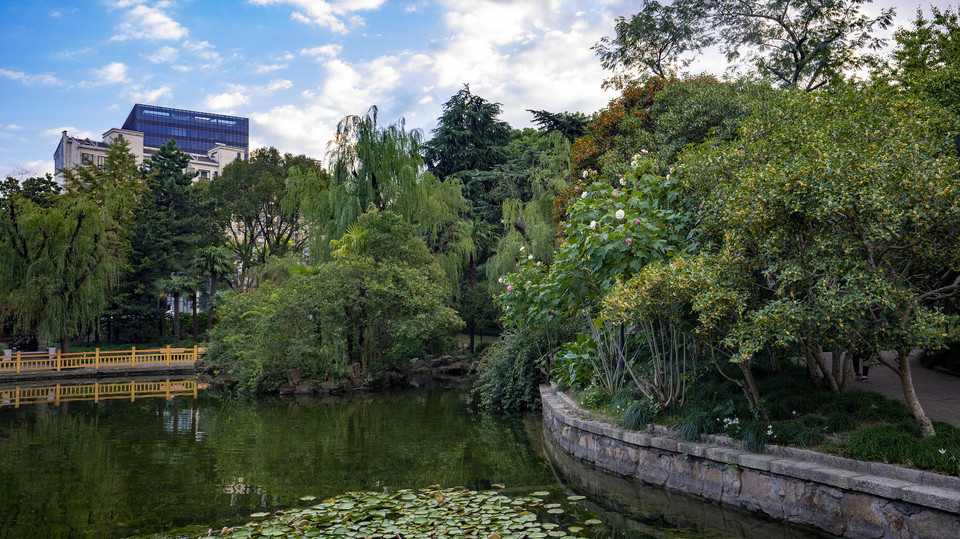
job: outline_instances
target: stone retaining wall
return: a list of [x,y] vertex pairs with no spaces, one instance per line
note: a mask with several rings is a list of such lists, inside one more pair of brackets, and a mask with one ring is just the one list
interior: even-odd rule
[[712,435],[703,442],[688,442],[680,439],[667,429],[658,426],[643,432],[626,430],[603,421],[582,410],[568,397],[549,386],[541,386],[544,423],[562,448],[568,452],[604,470],[644,483],[695,496],[844,537],[905,537],[960,538],[960,478],[878,463],[856,461],[806,450],[768,445],[764,454],[740,450],[730,438]]

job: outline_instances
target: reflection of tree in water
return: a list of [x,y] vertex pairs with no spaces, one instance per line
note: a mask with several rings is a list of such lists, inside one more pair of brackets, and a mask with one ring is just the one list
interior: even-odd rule
[[497,482],[515,488],[553,483],[547,463],[531,451],[519,418],[485,414],[468,408],[457,391],[434,389],[381,394],[357,393],[344,398],[298,400],[260,399],[216,396],[209,392],[195,400],[186,398],[74,403],[59,406],[0,410],[0,491],[6,500],[0,509],[0,537],[119,536],[154,533],[199,524],[215,529],[243,522],[250,513],[298,505],[301,495],[324,497],[360,490],[391,490],[437,484],[484,489]]
[[533,454],[517,419],[472,412],[461,403],[457,391],[424,391],[374,395],[356,394],[344,400],[282,402],[276,399],[271,406],[240,400],[221,403],[206,427],[215,445],[226,447],[246,447],[236,459],[218,461],[218,474],[223,477],[245,477],[247,484],[261,485],[266,493],[278,494],[272,501],[279,505],[295,503],[299,495],[331,496],[348,491],[411,488],[436,484],[486,489],[491,483],[522,484],[539,484],[550,481],[550,473],[544,462]]
[[0,506],[0,537],[76,537],[101,535],[101,530],[116,529],[122,518],[115,508],[124,497],[120,471],[112,457],[109,446],[97,424],[81,417],[71,416],[61,417],[55,413],[42,414],[34,423],[3,429],[0,441],[0,490],[3,494],[3,502]]

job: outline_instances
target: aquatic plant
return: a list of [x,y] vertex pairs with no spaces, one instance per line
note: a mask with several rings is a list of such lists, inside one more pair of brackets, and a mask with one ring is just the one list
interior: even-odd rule
[[[593,518],[566,526],[553,522],[542,522],[539,515],[556,516],[563,514],[564,510],[559,503],[544,503],[548,492],[540,491],[524,496],[512,498],[493,491],[478,492],[461,487],[443,489],[437,486],[416,490],[402,490],[391,493],[356,492],[325,500],[308,508],[277,512],[272,518],[225,531],[221,536],[230,538],[339,536],[346,537],[436,537],[449,534],[467,537],[499,538],[516,537],[544,538],[549,537],[575,537],[583,530],[601,531],[601,521]],[[270,513],[254,513],[251,518],[269,517]],[[569,501],[582,500],[583,496],[568,496]],[[311,495],[300,499],[307,502],[315,500]]]

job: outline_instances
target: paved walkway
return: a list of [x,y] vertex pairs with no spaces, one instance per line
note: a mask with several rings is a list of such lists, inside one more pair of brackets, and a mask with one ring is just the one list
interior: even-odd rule
[[[910,365],[915,389],[924,411],[932,420],[946,422],[960,428],[960,377],[923,367],[915,362]],[[903,401],[903,392],[899,376],[889,368],[878,364],[870,369],[868,382],[855,381],[854,387],[878,392],[884,395]]]

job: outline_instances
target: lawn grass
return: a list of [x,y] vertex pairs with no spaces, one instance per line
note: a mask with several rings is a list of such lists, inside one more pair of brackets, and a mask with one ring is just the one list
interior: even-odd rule
[[662,410],[650,405],[635,389],[626,388],[611,396],[594,388],[579,391],[576,396],[583,406],[619,421],[626,428],[641,429],[652,423],[675,428],[679,436],[688,440],[698,440],[709,434],[725,434],[741,441],[746,450],[760,450],[767,444],[801,447],[854,459],[898,464],[960,477],[960,429],[946,423],[934,421],[936,436],[923,439],[906,403],[872,392],[853,388],[838,395],[817,387],[809,380],[804,369],[791,366],[779,372],[762,372],[757,375],[758,387],[770,421],[763,421],[758,411],[750,408],[739,388],[712,372],[707,372],[692,384],[683,405]]

